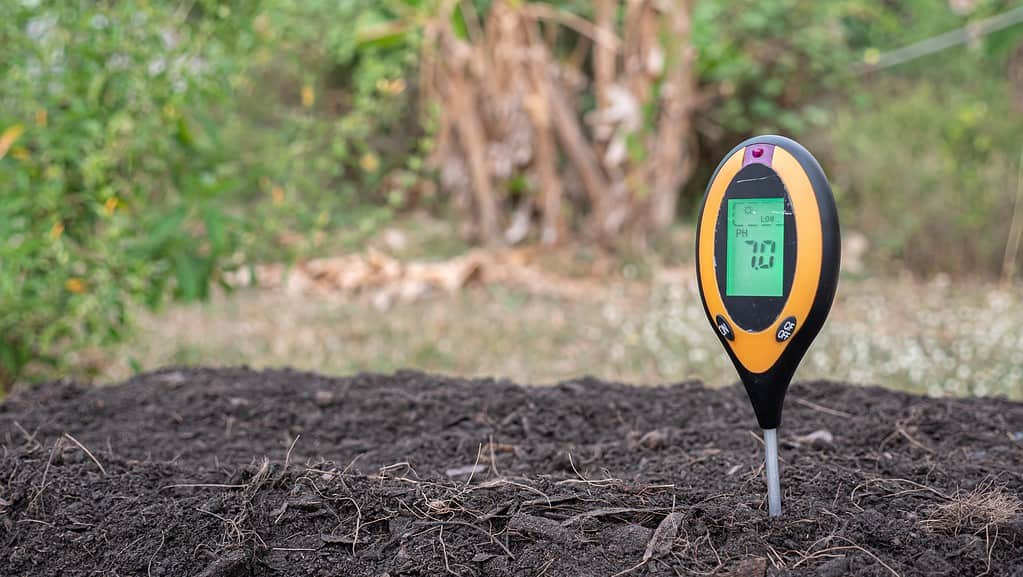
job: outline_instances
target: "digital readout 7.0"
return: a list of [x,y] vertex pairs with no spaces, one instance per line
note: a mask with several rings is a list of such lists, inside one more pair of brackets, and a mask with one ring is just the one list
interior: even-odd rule
[[726,296],[783,297],[784,242],[785,223],[784,198],[750,198],[746,199],[732,199],[728,200],[726,275]]

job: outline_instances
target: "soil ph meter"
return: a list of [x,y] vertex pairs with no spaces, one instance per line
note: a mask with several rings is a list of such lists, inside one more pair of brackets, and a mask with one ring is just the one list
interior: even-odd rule
[[745,141],[732,150],[717,168],[707,188],[698,223],[696,254],[698,282],[705,312],[733,362],[751,400],[758,422],[764,431],[769,514],[777,517],[781,512],[780,479],[778,469],[777,436],[785,393],[800,361],[825,321],[836,291],[840,259],[840,229],[835,203],[827,180],[819,164],[807,150],[792,140],[778,136],[758,136]]

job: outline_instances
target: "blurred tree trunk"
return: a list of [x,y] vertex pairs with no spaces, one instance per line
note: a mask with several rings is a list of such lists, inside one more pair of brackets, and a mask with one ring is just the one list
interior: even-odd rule
[[[453,25],[453,13],[442,13],[430,24],[423,61],[424,96],[440,109],[435,165],[441,168],[442,186],[469,207],[463,209],[476,237],[482,242],[517,242],[527,237],[532,219],[539,219],[539,239],[546,244],[557,241],[574,229],[604,243],[614,243],[625,231],[638,238],[672,223],[679,193],[693,170],[692,116],[696,91],[690,31],[691,0],[660,2],[653,0],[594,0],[594,22],[548,4],[495,0],[481,24],[471,14],[461,37]],[[563,36],[575,41],[575,49],[559,57]],[[583,67],[585,47],[591,51],[592,68]],[[584,114],[580,102],[594,102],[594,109]],[[567,215],[582,219],[570,226]],[[502,222],[512,223],[502,236]],[[581,98],[588,87],[593,99]]]
[[1016,112],[1023,113],[1023,43],[1019,43],[1009,56],[1007,66],[1007,74],[1009,81],[1011,94],[1010,99]]
[[498,237],[497,209],[485,156],[487,144],[483,129],[478,114],[476,91],[464,78],[460,70],[456,68],[451,75],[452,112],[456,119],[455,124],[462,150],[467,158],[471,176],[472,191],[478,218],[479,235],[485,243],[495,243]]
[[560,177],[557,170],[558,153],[552,128],[549,86],[546,80],[546,61],[531,59],[529,69],[532,92],[524,105],[530,116],[535,132],[536,169],[540,183],[542,220],[540,237],[543,244],[553,244],[563,237],[566,231],[563,212],[561,207],[563,191]]
[[[598,43],[593,47],[594,81],[597,109],[602,110],[608,109],[611,105],[611,90],[615,75],[616,61],[616,52],[608,45],[604,43]],[[603,35],[614,36],[616,10],[618,4],[617,0],[595,0],[595,26]],[[596,139],[606,146],[608,135],[597,134]]]
[[662,116],[659,123],[652,168],[653,180],[650,207],[650,219],[654,229],[665,229],[674,221],[680,189],[690,177],[695,166],[691,110],[694,99],[696,74],[693,69],[695,52],[691,45],[689,0],[679,0],[669,3],[670,38],[671,48],[668,52],[668,72],[660,93]]
[[553,123],[565,153],[581,179],[590,201],[591,219],[594,231],[599,236],[603,236],[610,232],[611,225],[607,221],[606,196],[610,187],[600,167],[594,148],[588,140],[577,120],[576,112],[569,104],[566,97],[553,85],[548,94],[553,117]]

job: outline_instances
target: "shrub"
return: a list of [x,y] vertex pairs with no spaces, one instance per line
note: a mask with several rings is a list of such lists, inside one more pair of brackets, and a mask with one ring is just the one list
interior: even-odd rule
[[246,175],[222,147],[208,106],[223,100],[235,71],[232,59],[210,57],[227,51],[221,40],[232,37],[218,26],[225,12],[201,18],[168,5],[143,1],[91,2],[48,2],[27,0],[0,3],[0,45],[5,46],[0,70],[0,184],[0,383],[8,385],[33,363],[54,365],[67,361],[63,354],[119,338],[127,326],[132,298],[156,306],[167,293],[186,299],[203,298],[225,260],[235,252],[238,222],[227,213],[223,197],[246,184]]
[[1006,99],[997,97],[998,83],[987,82],[970,92],[944,90],[947,79],[936,81],[925,79],[911,85],[903,80],[882,81],[868,98],[839,110],[830,136],[833,161],[832,179],[842,208],[844,221],[870,238],[874,264],[895,263],[926,274],[980,272],[999,273],[1013,209],[1019,159],[1023,151],[1018,136],[1023,125],[1007,108]]

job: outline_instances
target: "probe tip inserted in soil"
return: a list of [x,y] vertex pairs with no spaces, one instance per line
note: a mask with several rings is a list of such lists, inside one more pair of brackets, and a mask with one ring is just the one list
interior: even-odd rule
[[769,517],[777,517],[781,515],[781,498],[780,479],[778,465],[778,456],[777,429],[764,429],[764,438],[766,450],[765,462],[768,490]]

